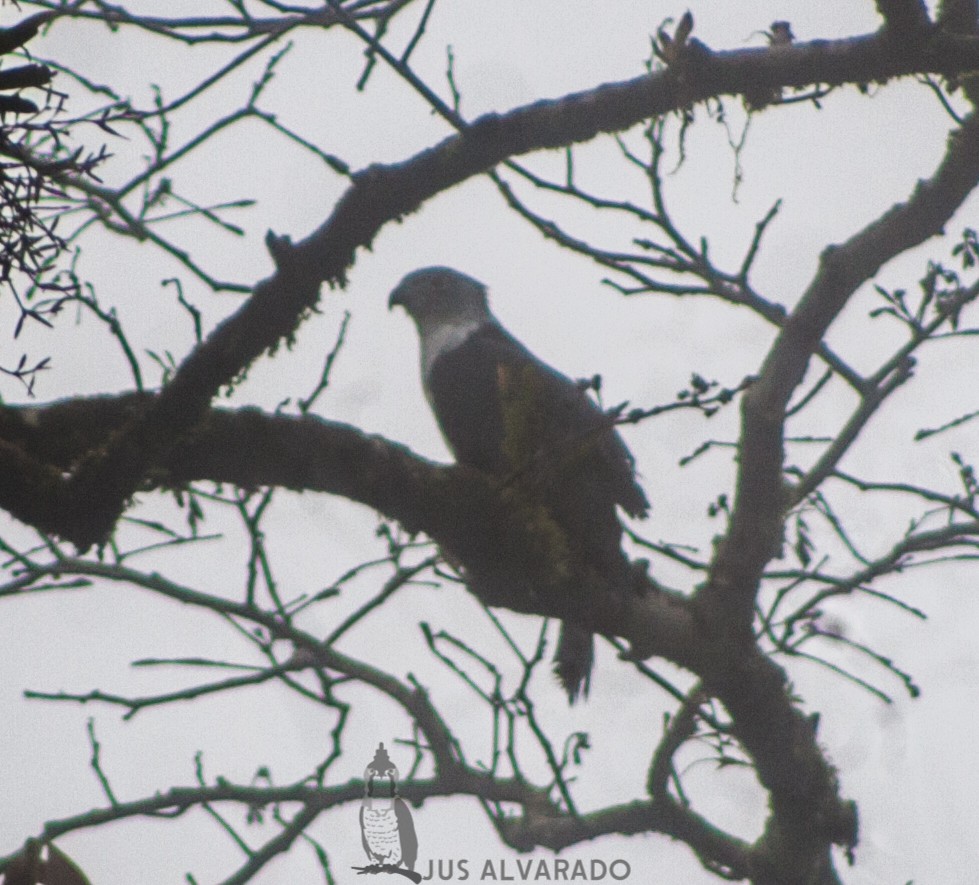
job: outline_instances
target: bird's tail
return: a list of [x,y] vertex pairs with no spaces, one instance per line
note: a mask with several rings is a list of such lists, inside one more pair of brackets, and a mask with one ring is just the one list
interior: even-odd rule
[[573,704],[580,695],[587,698],[594,659],[594,648],[593,635],[579,626],[563,622],[554,659],[554,671],[569,697],[569,702]]

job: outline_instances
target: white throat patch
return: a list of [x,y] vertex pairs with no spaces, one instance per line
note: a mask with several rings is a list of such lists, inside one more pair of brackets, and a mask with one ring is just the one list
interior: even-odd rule
[[462,344],[476,331],[486,323],[486,319],[476,317],[451,323],[441,323],[420,330],[421,362],[422,377],[427,381],[434,363],[441,355],[454,349]]

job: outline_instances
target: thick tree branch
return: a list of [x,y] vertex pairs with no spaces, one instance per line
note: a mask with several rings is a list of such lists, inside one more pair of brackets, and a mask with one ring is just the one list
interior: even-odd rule
[[[469,586],[488,604],[585,623],[597,632],[626,638],[640,656],[662,655],[684,666],[695,666],[698,642],[685,602],[677,595],[658,588],[646,594],[590,592],[605,580],[573,551],[556,550],[545,529],[535,528],[537,516],[489,477],[474,470],[437,465],[415,456],[406,448],[348,426],[309,416],[298,418],[267,414],[255,409],[230,410],[212,409],[149,474],[141,489],[175,486],[198,479],[255,487],[267,485],[339,495],[375,508],[413,532],[425,531],[465,567]],[[0,408],[0,453],[9,452],[12,460],[28,449],[35,458],[51,459],[42,469],[53,476],[67,470],[80,452],[88,451],[155,397],[148,394],[66,401],[39,408]],[[0,506],[38,526],[56,520],[56,513],[44,512],[43,497],[21,501],[18,490],[0,483]]]
[[823,252],[816,277],[782,328],[763,365],[759,378],[744,395],[742,409],[741,455],[735,502],[730,527],[711,569],[710,578],[700,593],[705,604],[716,601],[715,614],[729,623],[741,623],[747,631],[763,568],[781,548],[784,515],[791,496],[783,481],[785,416],[788,404],[829,327],[860,285],[872,278],[886,261],[938,234],[979,182],[979,118],[973,114],[950,140],[949,150],[933,178],[919,183],[908,201],[897,205],[841,246],[830,246]]
[[621,83],[610,84],[554,101],[541,101],[503,115],[490,114],[475,121],[465,131],[401,164],[370,167],[359,174],[328,220],[301,243],[293,245],[285,238],[269,237],[278,272],[256,286],[250,299],[187,357],[161,395],[101,446],[81,459],[68,478],[47,477],[43,489],[60,503],[58,519],[45,527],[83,548],[104,540],[145,474],[199,418],[218,389],[233,382],[258,356],[294,334],[303,316],[316,304],[321,282],[342,283],[359,247],[369,246],[383,225],[417,209],[427,199],[515,155],[588,140],[602,132],[620,131],[641,121],[719,94],[737,94],[762,88],[824,83],[861,82],[912,73],[953,73],[979,68],[979,39],[932,32],[898,48],[879,35],[843,40],[713,54],[693,42],[670,69]]
[[785,515],[790,499],[783,480],[785,416],[790,400],[828,328],[854,292],[888,260],[939,232],[979,181],[979,123],[974,115],[951,140],[949,151],[932,180],[920,183],[907,203],[897,205],[842,246],[826,249],[817,275],[772,346],[759,377],[744,396],[737,491],[728,532],[720,546],[707,580],[694,599],[707,647],[716,653],[701,672],[706,689],[722,701],[732,717],[734,732],[755,761],[760,780],[770,792],[773,811],[767,831],[772,869],[757,881],[783,882],[791,867],[813,869],[825,864],[822,836],[838,844],[856,844],[856,810],[839,799],[836,775],[818,749],[810,723],[786,699],[787,676],[756,647],[751,632],[754,601],[765,565],[780,552]]
[[614,807],[578,817],[548,817],[542,814],[525,816],[506,820],[503,835],[508,843],[519,850],[529,850],[538,846],[558,851],[585,840],[611,834],[635,835],[650,831],[661,832],[688,843],[701,858],[712,858],[715,869],[723,868],[733,877],[746,878],[752,874],[751,845],[720,831],[688,810],[661,803],[645,801]]

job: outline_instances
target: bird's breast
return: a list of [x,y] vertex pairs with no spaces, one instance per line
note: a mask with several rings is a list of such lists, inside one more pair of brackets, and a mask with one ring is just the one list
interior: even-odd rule
[[423,379],[428,379],[435,363],[439,358],[461,346],[483,323],[477,320],[463,322],[438,324],[421,330],[420,340],[421,348],[421,369]]

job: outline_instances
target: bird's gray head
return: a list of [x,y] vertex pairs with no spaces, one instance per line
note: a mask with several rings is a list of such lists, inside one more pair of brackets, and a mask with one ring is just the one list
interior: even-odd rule
[[448,325],[475,326],[490,319],[485,286],[473,278],[447,267],[430,267],[417,270],[405,276],[391,294],[389,300],[389,308],[399,305],[405,308],[421,330]]

